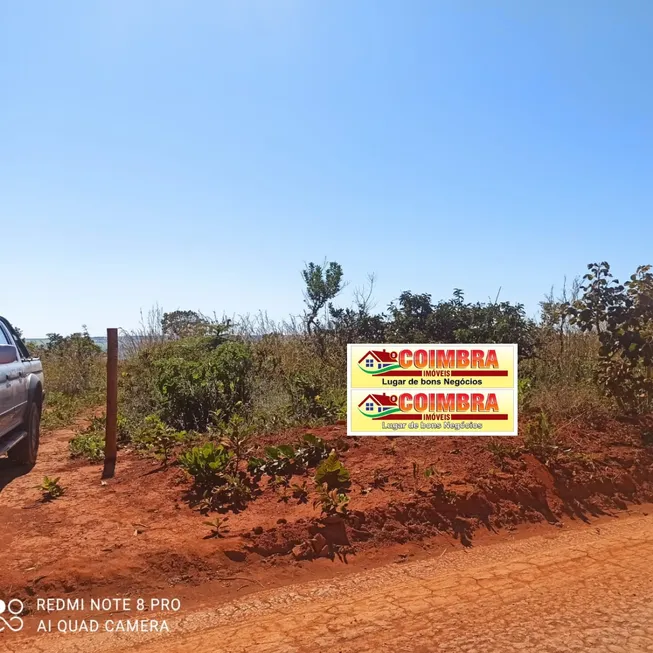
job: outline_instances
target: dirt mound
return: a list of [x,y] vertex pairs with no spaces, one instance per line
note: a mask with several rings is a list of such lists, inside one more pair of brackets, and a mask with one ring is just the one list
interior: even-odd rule
[[[302,518],[273,527],[262,533],[248,537],[247,550],[265,556],[291,554],[300,559],[315,558],[312,542],[317,531],[326,538],[332,557],[344,551],[349,554],[393,543],[405,543],[447,534],[468,546],[478,528],[494,531],[526,522],[547,522],[557,525],[564,516],[583,519],[653,499],[653,448],[644,444],[642,436],[651,429],[651,416],[635,420],[615,421],[598,430],[576,426],[562,434],[550,460],[542,461],[532,454],[520,452],[523,445],[521,438],[505,440],[509,453],[504,456],[491,453],[488,441],[481,438],[351,438],[352,446],[343,457],[359,490],[352,490],[352,504],[358,508],[335,529],[317,518]],[[343,435],[338,427],[313,431],[327,440],[336,440]],[[419,470],[435,468],[437,482],[429,482],[419,476]],[[378,478],[385,479],[379,488]]]

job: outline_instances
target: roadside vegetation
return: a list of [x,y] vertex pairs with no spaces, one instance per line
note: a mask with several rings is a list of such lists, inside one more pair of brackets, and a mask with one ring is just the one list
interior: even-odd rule
[[[522,453],[530,453],[547,465],[566,457],[580,460],[584,454],[560,439],[567,425],[580,422],[596,425],[614,416],[633,416],[651,411],[653,395],[653,277],[648,266],[641,267],[623,284],[612,278],[608,263],[590,264],[585,276],[542,301],[540,320],[528,319],[522,305],[502,301],[469,303],[458,288],[449,299],[434,300],[430,294],[405,291],[382,313],[372,311],[373,279],[355,295],[353,306],[339,307],[336,301],[344,285],[343,271],[339,263],[308,264],[302,273],[305,284],[305,314],[278,325],[261,315],[232,320],[206,316],[188,309],[169,312],[153,309],[136,332],[121,334],[119,445],[157,458],[162,466],[179,466],[189,479],[188,500],[203,513],[241,511],[266,488],[272,488],[282,502],[312,503],[323,517],[342,517],[348,515],[352,477],[346,466],[347,442],[334,447],[307,430],[346,418],[346,343],[518,343],[520,360],[520,444],[505,438],[491,438],[487,445],[500,471]],[[42,357],[48,385],[48,407],[43,418],[46,428],[66,424],[83,408],[103,403],[104,356],[85,331],[65,337],[51,333],[47,344],[34,352]],[[70,456],[96,462],[102,459],[104,418],[96,418],[70,442]],[[413,465],[413,492],[444,491],[437,469]],[[298,427],[305,430],[294,442],[263,447],[258,436]],[[389,479],[380,469],[370,487],[382,487]],[[224,522],[210,522],[217,537]]]
[[48,334],[46,343],[42,345],[28,344],[31,354],[41,359],[47,384],[46,402],[42,417],[42,428],[46,430],[70,425],[74,419],[86,408],[94,407],[102,403],[104,399],[106,383],[105,370],[105,357],[101,349],[92,339],[85,329],[81,332],[65,336],[54,333]]

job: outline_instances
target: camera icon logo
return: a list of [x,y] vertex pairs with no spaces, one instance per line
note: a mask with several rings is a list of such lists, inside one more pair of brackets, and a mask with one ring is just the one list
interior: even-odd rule
[[24,609],[24,605],[22,601],[18,599],[11,599],[7,602],[1,599],[0,600],[0,633],[4,632],[6,628],[14,632],[19,632],[24,626],[23,620],[20,615],[21,615]]

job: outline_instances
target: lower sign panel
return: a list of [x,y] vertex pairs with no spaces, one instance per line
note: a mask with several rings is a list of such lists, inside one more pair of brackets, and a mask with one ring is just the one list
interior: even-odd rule
[[460,436],[465,435],[512,436],[517,434],[517,393],[512,389],[499,388],[491,390],[463,391],[434,391],[404,390],[394,393],[381,391],[377,389],[353,389],[349,390],[348,421],[348,435],[395,435]]

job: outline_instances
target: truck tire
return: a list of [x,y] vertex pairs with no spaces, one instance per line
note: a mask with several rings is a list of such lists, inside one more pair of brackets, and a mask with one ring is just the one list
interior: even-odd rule
[[29,435],[18,443],[7,452],[9,459],[18,464],[25,465],[34,465],[36,462],[40,438],[40,430],[41,408],[39,404],[35,402],[31,402],[28,407],[26,421],[24,427]]

